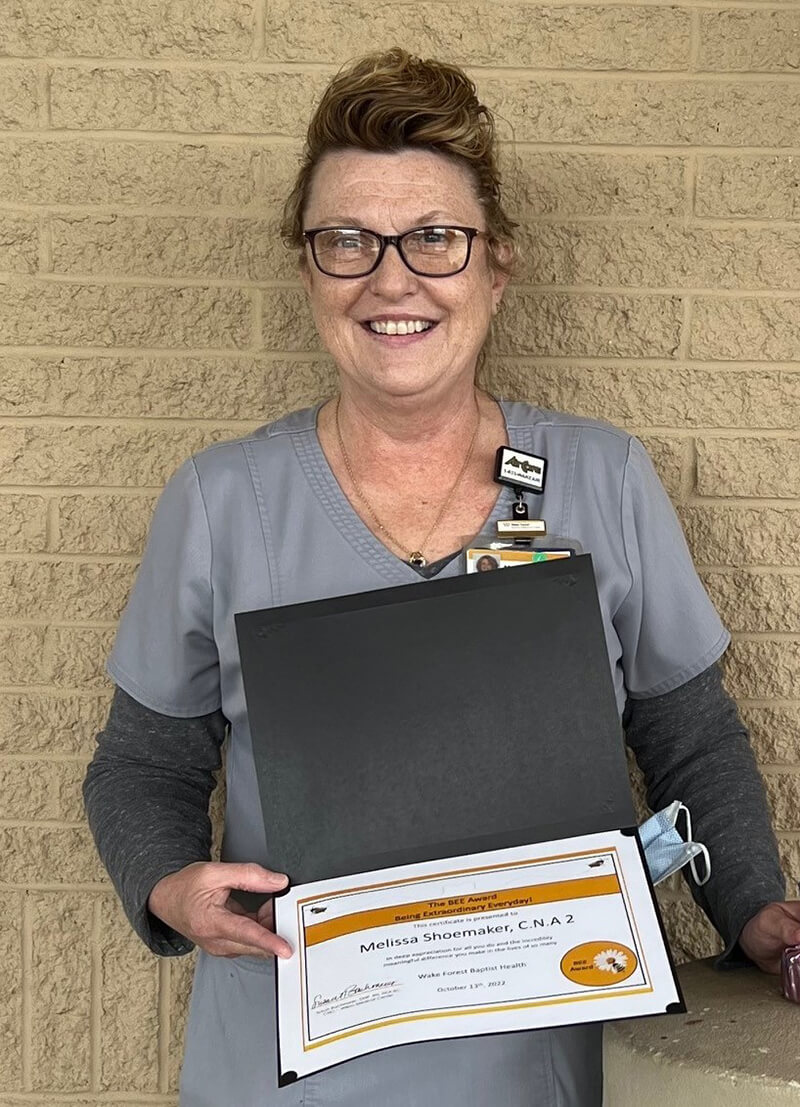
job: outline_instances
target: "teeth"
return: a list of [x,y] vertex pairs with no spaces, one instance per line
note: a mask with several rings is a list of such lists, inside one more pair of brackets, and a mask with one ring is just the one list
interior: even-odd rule
[[422,332],[432,327],[432,322],[425,320],[405,320],[393,321],[390,320],[386,321],[369,321],[369,328],[375,333],[391,335],[403,335]]

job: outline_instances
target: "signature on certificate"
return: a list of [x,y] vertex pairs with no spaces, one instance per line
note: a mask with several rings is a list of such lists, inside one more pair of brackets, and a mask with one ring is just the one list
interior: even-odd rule
[[379,981],[360,984],[350,984],[333,996],[325,996],[318,994],[313,997],[312,1004],[312,1009],[317,1010],[366,994],[381,992],[391,989],[396,990],[399,986],[398,981]]

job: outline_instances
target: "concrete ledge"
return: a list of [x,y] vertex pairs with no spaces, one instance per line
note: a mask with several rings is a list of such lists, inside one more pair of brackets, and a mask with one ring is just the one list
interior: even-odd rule
[[686,1014],[629,1020],[607,1024],[604,1036],[604,1107],[640,1107],[644,1104],[664,1103],[672,1107],[753,1107],[790,1104],[800,1105],[800,1007],[782,998],[779,978],[767,976],[754,969],[715,971],[709,959],[684,965],[677,969],[687,1006]]

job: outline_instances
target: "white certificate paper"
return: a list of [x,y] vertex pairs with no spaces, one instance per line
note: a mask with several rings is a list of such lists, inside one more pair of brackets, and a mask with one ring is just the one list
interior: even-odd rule
[[636,840],[620,830],[394,868],[297,886],[276,900],[276,931],[294,946],[292,959],[277,961],[280,1084],[367,1053],[403,1043],[623,1018],[682,1009],[682,1002]]

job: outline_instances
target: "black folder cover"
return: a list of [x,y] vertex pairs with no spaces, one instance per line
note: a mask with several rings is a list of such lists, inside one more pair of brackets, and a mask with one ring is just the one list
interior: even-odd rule
[[239,614],[236,622],[270,867],[288,873],[293,884],[379,868],[632,826],[635,820],[591,557],[579,557]]

